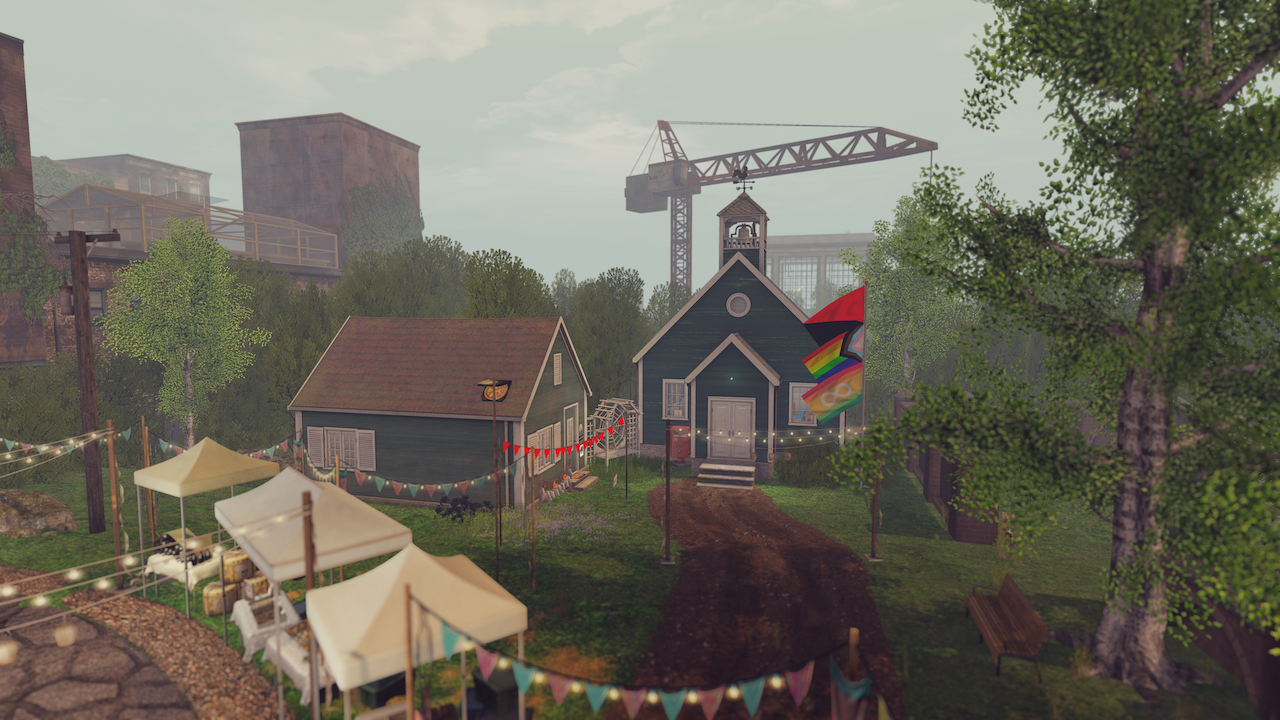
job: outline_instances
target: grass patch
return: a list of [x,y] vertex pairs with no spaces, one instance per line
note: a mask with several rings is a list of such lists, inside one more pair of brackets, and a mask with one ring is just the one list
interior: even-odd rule
[[[1007,657],[997,678],[990,653],[979,642],[974,622],[966,617],[963,598],[976,585],[993,586],[1009,571],[1050,628],[1077,632],[1101,619],[1104,597],[1102,579],[1109,562],[1111,528],[1087,511],[1063,506],[1058,511],[1058,527],[1045,533],[1031,558],[1015,558],[996,547],[953,542],[936,510],[924,500],[918,483],[905,470],[882,487],[883,522],[877,545],[884,562],[867,563],[874,600],[896,660],[909,715],[916,720],[982,718],[1076,718],[1139,719],[1180,717],[1257,718],[1240,680],[1230,675],[1198,649],[1168,638],[1171,656],[1225,680],[1222,686],[1190,686],[1186,698],[1162,692],[1160,708],[1147,707],[1131,687],[1115,680],[1075,679],[1073,671],[1083,660],[1066,647],[1047,639],[1040,656],[1044,683],[1038,685],[1033,663]],[[799,489],[764,482],[761,487],[781,509],[862,554],[870,551],[870,512],[865,500],[847,489]]]
[[[606,476],[602,462],[594,471],[602,479],[591,492],[565,494],[538,509],[537,588],[534,592],[526,545],[515,540],[521,520],[510,509],[504,516],[504,542],[501,549],[501,584],[528,607],[531,631],[526,638],[526,659],[564,671],[610,682],[629,682],[662,616],[667,598],[676,585],[678,568],[658,565],[662,533],[648,513],[646,494],[663,482],[658,472],[632,462],[627,483],[622,465],[613,462]],[[83,473],[67,472],[48,482],[23,489],[45,492],[69,507],[80,523],[81,530],[23,539],[0,538],[0,564],[50,572],[113,556],[113,532],[89,535]],[[489,574],[494,570],[493,516],[482,512],[465,522],[449,522],[427,508],[373,505],[412,530],[416,546],[437,555],[465,554]],[[583,717],[592,713],[585,697],[572,697],[558,707],[545,684],[531,691],[528,704],[549,720]],[[198,535],[217,530],[212,504],[232,495],[227,489],[186,498],[187,527]],[[461,689],[458,656],[451,661],[437,662],[430,673],[433,705],[456,702]],[[123,525],[136,551],[137,519],[132,470],[121,469],[121,484],[126,488]],[[180,527],[178,500],[157,495],[157,514],[162,532]],[[198,585],[192,596],[191,615],[221,636],[223,619],[204,615],[201,591],[212,579]],[[159,601],[184,612],[186,603],[180,584],[170,583],[159,587]],[[299,701],[300,694],[285,676],[285,696],[296,718],[311,717]],[[372,569],[391,556],[387,555],[345,566],[347,578]],[[227,639],[237,653],[244,651],[236,625],[227,622]],[[85,568],[85,580],[95,580],[112,570],[108,565]],[[490,645],[513,656],[518,648],[513,640]],[[323,716],[328,719],[342,718],[340,699]],[[672,467],[672,479],[690,476],[688,468]],[[258,662],[260,670],[274,681],[274,667]],[[66,590],[46,596],[56,606]],[[284,584],[287,591],[304,589],[302,582]],[[261,482],[237,486],[240,495]],[[474,652],[468,660],[468,671],[477,667]],[[672,555],[678,557],[681,548],[673,542]],[[619,475],[618,487],[611,487],[614,473]]]

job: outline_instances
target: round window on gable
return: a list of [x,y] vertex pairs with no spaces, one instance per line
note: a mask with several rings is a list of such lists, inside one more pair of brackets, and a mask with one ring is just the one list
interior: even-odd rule
[[750,311],[751,303],[749,297],[741,293],[737,293],[729,297],[727,304],[727,311],[734,317],[743,317]]

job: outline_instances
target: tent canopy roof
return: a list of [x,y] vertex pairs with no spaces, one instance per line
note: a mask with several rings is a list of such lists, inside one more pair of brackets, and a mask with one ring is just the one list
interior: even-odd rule
[[527,608],[464,555],[439,558],[411,544],[381,566],[337,585],[312,590],[308,595],[308,619],[339,688],[345,690],[404,671],[406,642],[405,587],[408,583],[414,598],[433,613],[425,618],[425,631],[419,629],[424,613],[415,608],[412,614],[415,625],[415,659],[420,662],[444,658],[440,618],[466,636],[484,644],[527,630]]
[[187,451],[168,460],[137,471],[133,478],[138,486],[180,498],[243,483],[270,478],[279,472],[279,465],[274,462],[255,459],[226,448],[207,437]]
[[311,492],[313,540],[315,549],[315,570],[322,570],[397,551],[412,543],[412,532],[406,527],[334,485],[314,482],[290,467],[264,484],[246,493],[214,503],[215,516],[272,583],[305,575],[303,535],[302,492]]

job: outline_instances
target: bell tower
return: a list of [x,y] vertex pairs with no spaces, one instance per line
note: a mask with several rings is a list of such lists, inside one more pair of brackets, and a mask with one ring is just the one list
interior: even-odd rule
[[759,205],[744,191],[727,206],[718,213],[719,222],[720,262],[722,268],[736,253],[741,252],[761,273],[765,273],[767,227],[768,217],[764,209]]

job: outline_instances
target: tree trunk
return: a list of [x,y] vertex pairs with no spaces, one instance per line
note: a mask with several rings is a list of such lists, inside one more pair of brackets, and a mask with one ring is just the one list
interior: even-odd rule
[[[1174,283],[1185,258],[1187,240],[1183,232],[1171,233],[1146,263],[1142,301],[1132,331],[1154,341],[1149,355],[1127,373],[1122,387],[1117,428],[1117,447],[1127,456],[1129,468],[1113,511],[1113,541],[1110,569],[1113,574],[1134,568],[1139,563],[1148,562],[1156,566],[1165,561],[1162,531],[1156,514],[1160,500],[1158,489],[1167,457],[1171,415],[1171,389],[1155,370],[1176,329],[1173,318],[1162,306],[1163,294]],[[1199,672],[1171,661],[1165,646],[1166,620],[1166,583],[1148,574],[1142,586],[1135,589],[1136,603],[1124,602],[1126,586],[1120,583],[1109,594],[1102,618],[1089,643],[1095,658],[1092,674],[1129,683],[1149,702],[1157,702],[1155,690],[1181,692],[1186,683],[1205,679]],[[1150,560],[1138,558],[1144,553]]]
[[[190,409],[194,394],[191,376],[192,358],[191,353],[188,353],[185,359],[184,366],[185,396],[188,402],[188,407]],[[194,413],[189,409],[187,414],[186,441],[186,449],[190,449],[195,444],[194,435]]]

